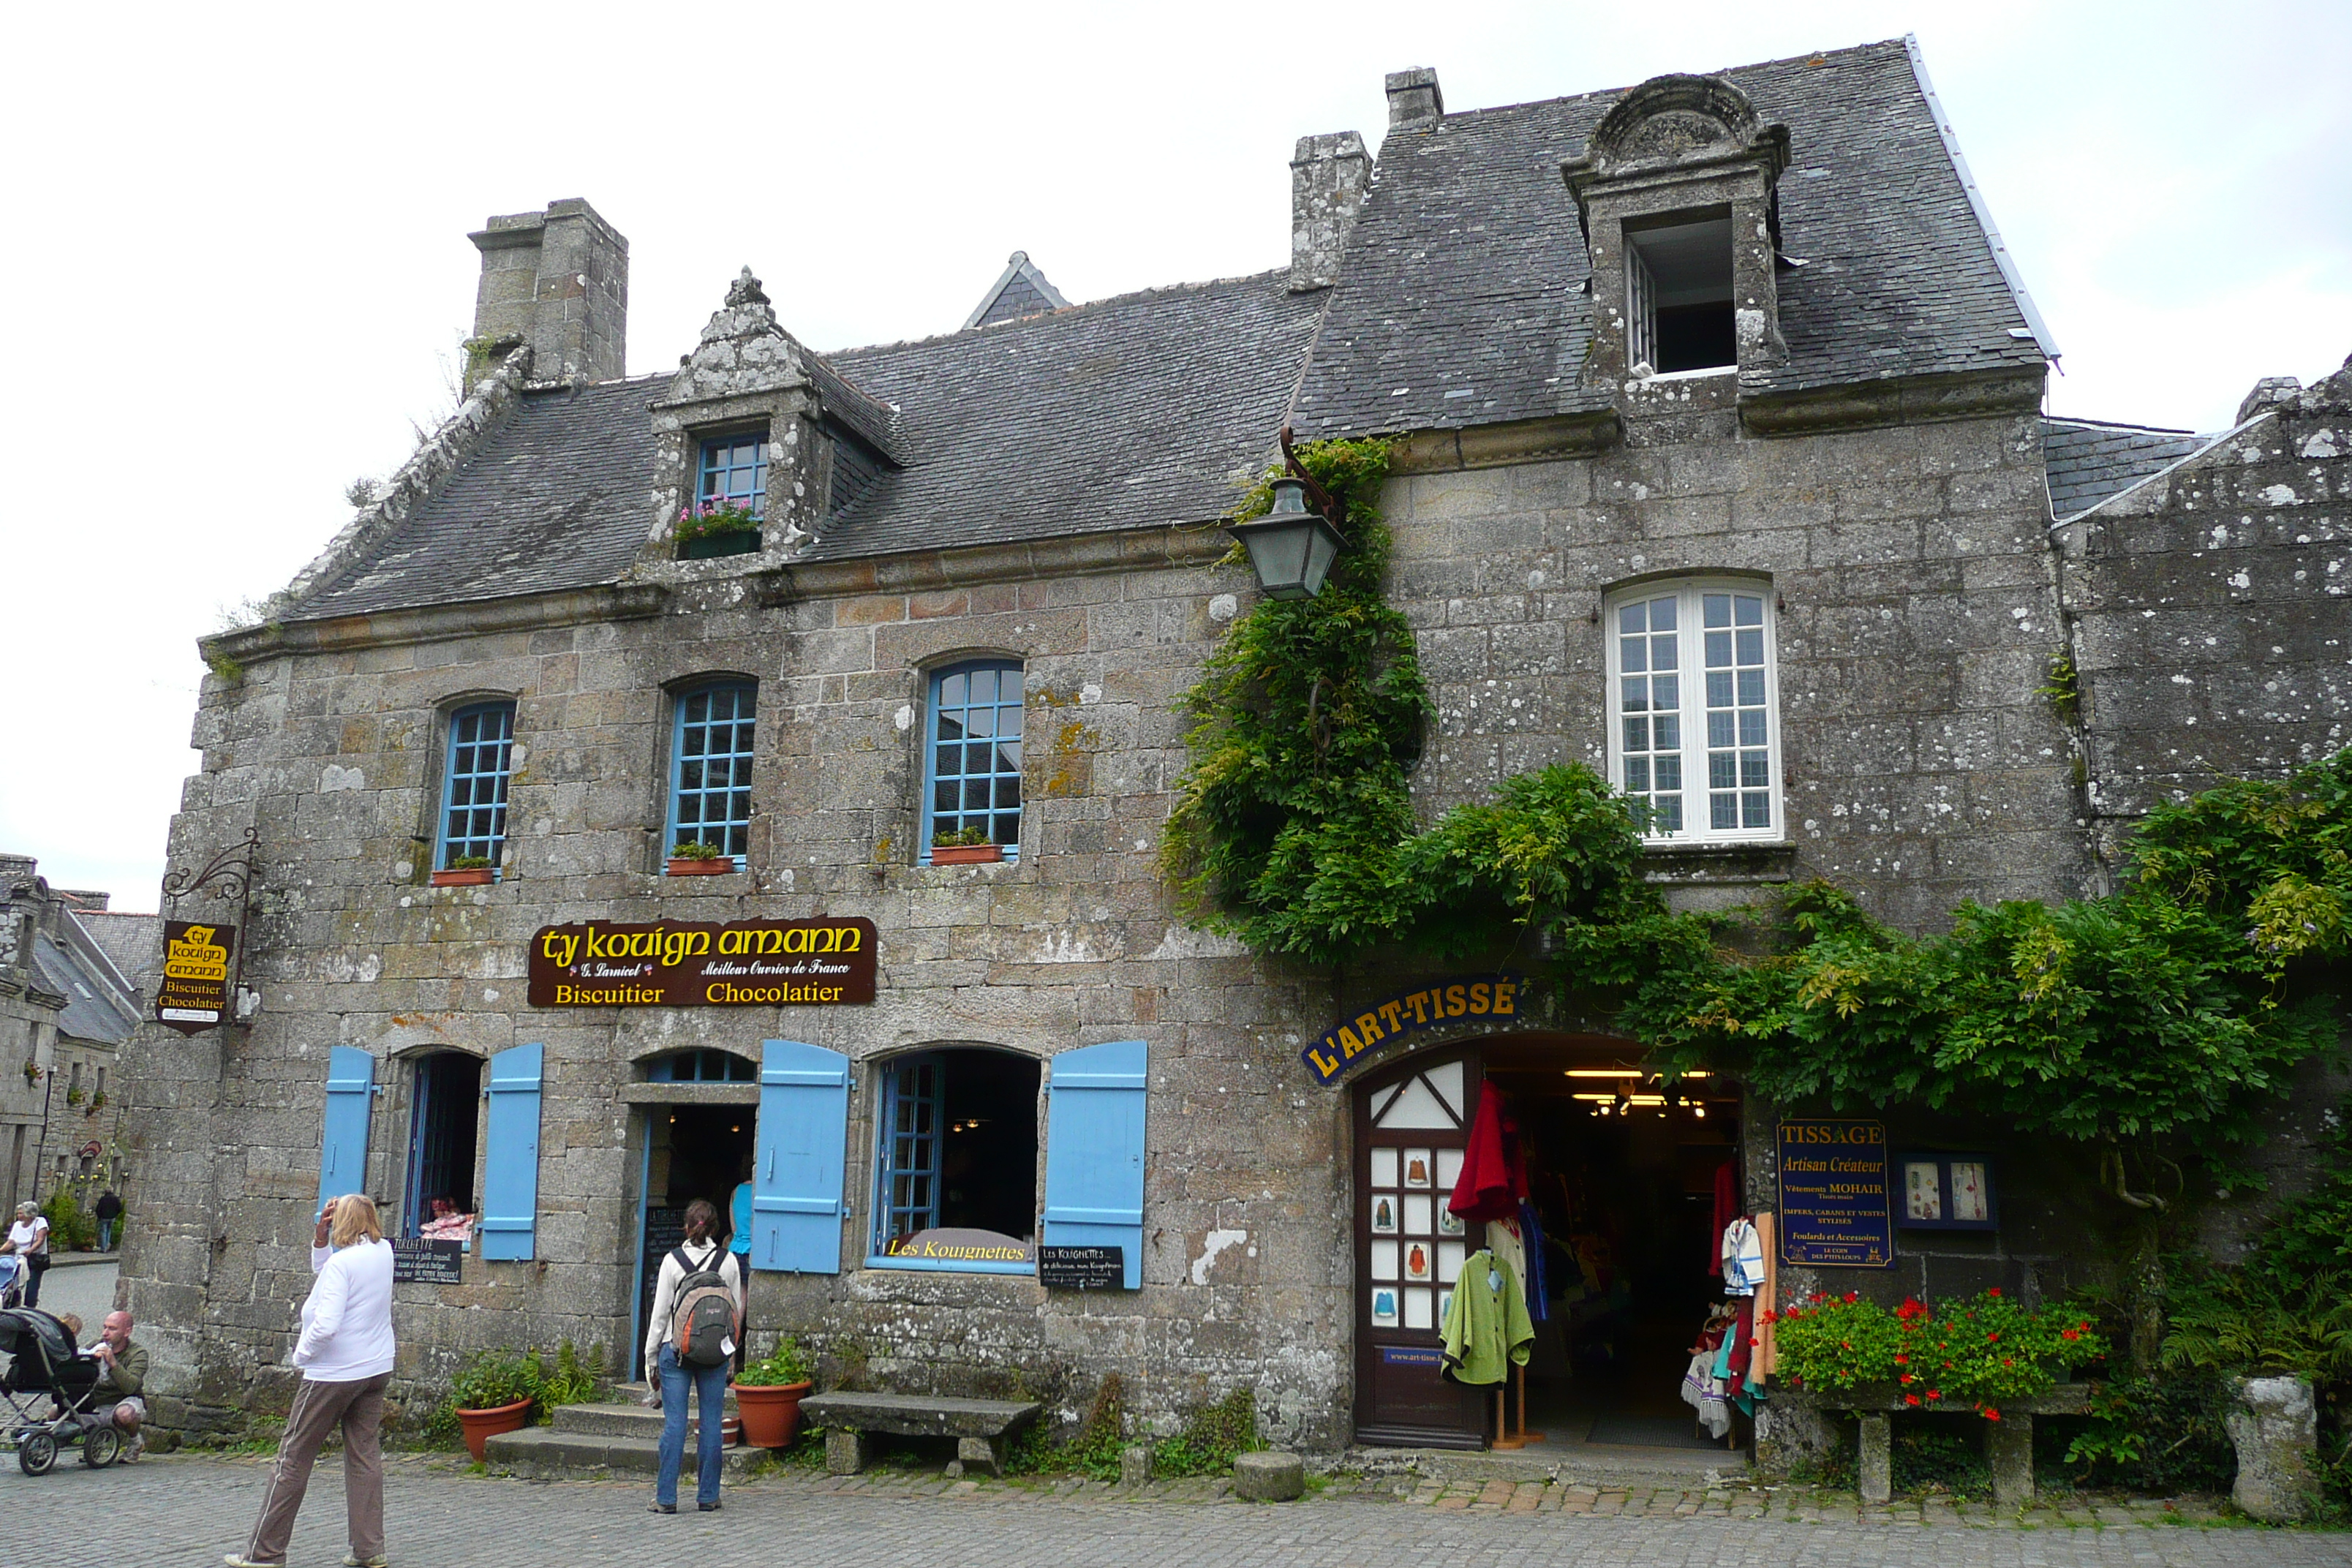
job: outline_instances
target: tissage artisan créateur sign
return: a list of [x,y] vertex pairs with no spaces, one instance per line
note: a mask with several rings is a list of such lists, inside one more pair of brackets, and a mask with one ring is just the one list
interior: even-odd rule
[[820,917],[803,921],[749,921],[728,923],[610,924],[593,921],[543,928],[532,937],[529,955],[529,1003],[535,1007],[593,1006],[819,1005],[871,1004],[875,999],[877,937],[874,922],[863,918]]
[[1886,1138],[1883,1123],[1835,1118],[1784,1121],[1779,1127],[1778,1173],[1782,1262],[1806,1265],[1873,1268],[1893,1267],[1895,1257]]

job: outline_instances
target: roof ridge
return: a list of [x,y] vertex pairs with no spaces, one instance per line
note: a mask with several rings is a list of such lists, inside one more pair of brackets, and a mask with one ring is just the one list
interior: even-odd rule
[[[1873,50],[1903,47],[1904,37],[1899,37],[1828,50],[1813,50],[1795,55],[1716,68],[1712,70],[1670,73],[1678,75],[1723,76],[1766,69],[1780,66],[1805,64],[1812,60],[1864,54]],[[1640,83],[1626,83],[1600,89],[1445,112],[1439,123],[1448,123],[1479,117],[1623,95]]]
[[2044,423],[2082,426],[2163,435],[2193,436],[2200,434],[2191,428],[2152,426],[2127,422],[2096,419],[2081,416],[2061,416],[2044,414]]
[[911,339],[903,339],[823,352],[830,359],[841,357],[933,345],[963,337],[1019,328],[1157,297],[1203,291],[1217,287],[1287,277],[1287,265],[1254,273],[1234,275],[1153,287],[1064,306],[1034,315]]

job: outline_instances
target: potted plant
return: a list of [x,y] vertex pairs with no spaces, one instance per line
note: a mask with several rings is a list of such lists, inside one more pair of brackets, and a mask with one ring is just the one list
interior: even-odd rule
[[744,1443],[754,1447],[784,1449],[793,1443],[799,1425],[801,1401],[813,1386],[805,1356],[792,1335],[781,1336],[769,1356],[747,1365],[735,1378],[734,1385]]
[[486,1351],[476,1355],[452,1382],[451,1399],[469,1452],[478,1463],[483,1460],[488,1437],[524,1428],[540,1394],[544,1374],[536,1356],[504,1351]]
[[495,875],[491,860],[485,856],[460,856],[453,858],[447,868],[432,871],[430,881],[433,887],[478,886],[492,883]]
[[79,1107],[83,1103],[86,1097],[83,1089],[77,1086],[69,1089],[66,1097],[68,1105],[73,1107]]
[[708,559],[757,552],[761,543],[760,520],[751,511],[726,499],[707,499],[681,510],[674,532],[680,560]]
[[674,876],[713,875],[730,873],[736,868],[733,858],[723,853],[719,847],[698,840],[680,840],[671,849],[667,862],[667,875]]
[[1001,862],[1003,858],[1003,847],[989,840],[984,831],[977,826],[969,826],[958,830],[935,832],[931,858],[933,865],[955,865]]
[[104,1090],[99,1090],[91,1098],[88,1113],[93,1115],[108,1104],[108,1097]]

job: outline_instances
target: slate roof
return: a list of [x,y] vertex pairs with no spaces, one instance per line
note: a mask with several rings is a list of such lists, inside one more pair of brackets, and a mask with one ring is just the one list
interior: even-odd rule
[[314,591],[291,616],[310,619],[583,587],[614,583],[631,563],[653,522],[647,500],[656,454],[650,405],[667,393],[667,375],[521,396],[512,416],[368,557]]
[[1286,270],[1126,296],[919,342],[850,351],[830,356],[838,371],[897,406],[907,463],[829,525],[814,556],[824,558],[1063,535],[1217,518],[1232,508],[1242,480],[1267,462],[1322,301],[1288,292]]
[[2043,420],[2043,445],[2053,519],[2063,521],[2081,515],[2143,479],[2195,453],[2216,437],[2184,431],[2083,420]]
[[117,1045],[129,1037],[139,1019],[119,993],[120,980],[102,973],[98,964],[43,931],[37,936],[33,947],[34,965],[47,988],[64,994],[68,999],[58,1021],[61,1035]]
[[[1317,435],[1405,431],[1539,417],[1585,405],[1574,383],[1591,335],[1590,266],[1573,198],[1559,171],[1624,89],[1462,113],[1389,134],[1301,393],[1297,426]],[[1749,96],[1760,119],[1790,126],[1792,161],[1778,185],[1784,253],[1807,264],[1779,274],[1780,325],[1791,359],[1748,386],[1790,391],[1886,376],[2040,364],[2043,358],[1973,209],[1902,39],[1719,72]]]

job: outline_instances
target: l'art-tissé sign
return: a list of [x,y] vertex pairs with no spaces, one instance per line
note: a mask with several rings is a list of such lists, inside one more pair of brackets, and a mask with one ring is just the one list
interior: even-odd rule
[[820,1005],[871,1004],[875,999],[877,935],[874,922],[863,918],[819,918],[803,921],[750,921],[729,923],[609,924],[593,921],[541,928],[531,940],[529,956],[529,1002],[536,1007],[591,1006]]
[[1301,1058],[1319,1084],[1333,1084],[1355,1060],[1403,1037],[1467,1018],[1512,1018],[1525,986],[1524,978],[1515,973],[1456,976],[1414,991],[1400,993],[1337,1025],[1301,1052]]

